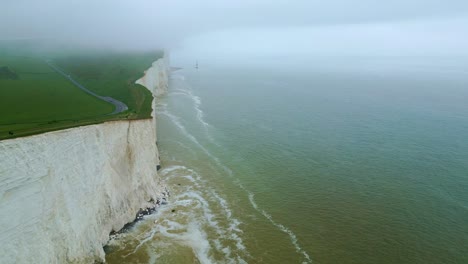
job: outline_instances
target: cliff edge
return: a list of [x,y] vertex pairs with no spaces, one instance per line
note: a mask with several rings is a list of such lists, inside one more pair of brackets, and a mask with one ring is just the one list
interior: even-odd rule
[[[28,137],[0,141],[0,263],[89,263],[104,261],[105,255],[102,247],[108,240],[110,232],[119,230],[127,223],[133,221],[139,209],[149,206],[148,201],[162,198],[164,186],[157,174],[159,159],[156,143],[156,123],[154,106],[152,119],[126,121],[117,121],[56,131]],[[163,93],[168,88],[168,67],[166,59],[160,59],[147,71],[144,78],[158,81],[142,82],[155,96]]]

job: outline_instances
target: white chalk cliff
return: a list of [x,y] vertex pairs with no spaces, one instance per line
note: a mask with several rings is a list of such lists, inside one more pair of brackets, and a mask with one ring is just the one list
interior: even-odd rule
[[[161,198],[165,187],[158,177],[156,167],[159,163],[158,150],[156,144],[156,123],[153,109],[153,118],[144,120],[118,121],[63,130],[22,138],[0,141],[0,263],[92,263],[105,260],[103,246],[108,240],[110,232],[119,230],[127,223],[133,221],[139,209],[148,206],[148,200]],[[168,87],[168,66],[164,59],[160,59],[147,71],[144,79],[149,81],[140,82],[158,96]]]
[[169,68],[168,58],[166,54],[165,57],[154,62],[150,68],[146,71],[144,76],[140,79],[136,81],[136,83],[144,86],[153,91],[154,95],[157,96],[164,94],[168,90]]

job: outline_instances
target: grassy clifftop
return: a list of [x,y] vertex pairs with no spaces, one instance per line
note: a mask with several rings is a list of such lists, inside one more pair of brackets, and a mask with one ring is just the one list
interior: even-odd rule
[[0,54],[0,140],[78,126],[103,122],[109,120],[150,118],[152,95],[147,89],[134,83],[153,62],[162,56],[162,52],[140,53],[126,53],[94,52],[86,53],[82,52],[74,54],[65,54],[47,57],[82,85],[99,95],[112,97],[125,103],[129,107],[128,111],[115,115],[109,115],[114,109],[113,105],[90,95],[77,88],[74,84],[48,66],[45,62],[45,58],[31,55],[25,56],[14,54]]
[[56,59],[56,64],[69,73],[78,81],[86,87],[96,93],[100,95],[110,96],[125,103],[129,107],[128,118],[134,119],[145,118],[149,118],[151,114],[151,105],[152,93],[142,86],[134,83],[143,76],[143,72],[151,66],[152,62],[163,56],[163,52],[145,52],[143,53],[116,53],[82,54],[72,55]]

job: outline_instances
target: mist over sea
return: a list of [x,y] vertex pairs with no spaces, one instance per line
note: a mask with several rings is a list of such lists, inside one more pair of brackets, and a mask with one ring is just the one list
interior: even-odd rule
[[[121,214],[121,209],[136,210],[143,193],[111,192],[118,182],[147,190],[167,187],[164,193],[153,193],[158,198],[156,211],[112,234],[104,247],[106,263],[296,264],[468,264],[468,0],[332,0],[322,1],[300,0],[166,0],[89,0],[69,1],[47,0],[3,0],[0,9],[0,64],[1,98],[16,98],[23,106],[6,99],[0,114],[10,117],[3,138],[14,138],[5,143],[7,164],[18,163],[17,170],[0,170],[0,174],[15,172],[0,183],[0,206],[7,209],[0,222],[10,224],[2,229],[0,260],[17,257],[16,262],[32,257],[39,263],[52,259],[84,259],[103,256],[99,241],[90,242],[90,223],[103,231],[120,226],[131,211]],[[108,133],[117,144],[103,148],[86,142],[105,142],[107,133],[96,133],[95,139],[82,136],[83,141],[64,148],[31,144],[27,135],[99,122],[103,120],[123,120],[146,116],[149,94],[131,84],[139,73],[150,89],[165,90],[165,63],[170,61],[172,68],[168,93],[156,99],[157,143],[161,167],[153,182],[115,174],[126,170],[137,175],[152,169],[133,166],[157,156],[144,155],[147,160],[136,160],[143,152],[138,143],[156,141],[139,135],[150,134],[129,125],[126,132]],[[53,158],[61,153],[73,156],[79,164],[66,169],[58,189],[48,181],[65,166]],[[79,201],[71,194],[102,190],[111,203]],[[66,181],[89,162],[106,166],[85,169],[96,176],[93,181]],[[109,116],[109,98],[124,102],[129,111]],[[74,86],[91,90],[107,101],[95,106]],[[106,150],[117,148],[118,142],[127,143],[124,156],[106,154]],[[68,71],[56,79],[43,61]],[[47,172],[37,171],[27,160],[33,155],[37,164],[48,164]],[[164,58],[142,73],[157,57],[155,50],[165,50]],[[31,142],[48,137],[63,133],[57,132],[31,137]],[[83,228],[89,231],[82,236],[65,236]],[[83,146],[94,155],[76,153]],[[33,198],[17,199],[17,197],[41,197],[43,206]],[[17,93],[21,84],[30,95]],[[142,181],[151,184],[151,188],[141,188]],[[9,142],[26,148],[12,149]],[[29,133],[17,133],[30,126]],[[45,186],[58,191],[51,194]],[[16,201],[29,204],[18,207]],[[47,243],[34,240],[36,235]]]
[[108,255],[110,262],[138,260],[160,263],[450,263],[466,263],[468,239],[468,140],[468,80],[467,69],[459,58],[443,57],[424,58],[412,57],[320,57],[291,61],[258,60],[254,63],[224,63],[220,60],[199,60],[199,69],[194,69],[195,61],[175,57],[173,65],[185,67],[173,73],[169,94],[158,102],[158,136],[163,168],[160,174],[168,183],[173,195],[167,206],[137,225],[119,245],[120,249]]

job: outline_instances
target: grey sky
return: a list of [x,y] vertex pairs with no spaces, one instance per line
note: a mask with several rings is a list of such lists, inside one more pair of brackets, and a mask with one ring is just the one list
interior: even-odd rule
[[[82,44],[140,48],[159,47],[177,47],[190,40],[208,34],[215,35],[222,31],[231,32],[241,31],[246,35],[260,29],[266,29],[265,37],[274,37],[272,31],[296,30],[299,35],[313,28],[321,32],[317,37],[325,37],[335,34],[334,41],[341,34],[350,34],[348,30],[357,30],[361,37],[366,37],[366,31],[385,28],[386,32],[392,33],[392,24],[398,25],[395,30],[406,28],[404,24],[419,25],[404,34],[410,34],[415,30],[421,31],[421,37],[430,38],[430,34],[424,34],[424,24],[435,20],[438,26],[448,22],[447,28],[457,27],[457,32],[449,34],[451,38],[466,39],[456,34],[465,32],[463,27],[467,28],[466,21],[468,14],[468,0],[394,0],[390,1],[374,0],[268,0],[237,0],[233,1],[219,0],[101,0],[23,0],[7,1],[3,0],[0,11],[0,38],[38,38],[57,39],[62,41]],[[335,27],[331,33],[322,32],[331,26]],[[442,28],[437,30],[437,34],[443,33],[446,29]],[[365,25],[356,27],[356,24]]]

